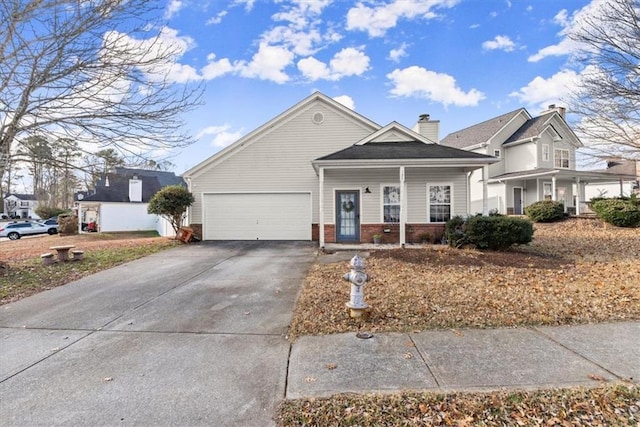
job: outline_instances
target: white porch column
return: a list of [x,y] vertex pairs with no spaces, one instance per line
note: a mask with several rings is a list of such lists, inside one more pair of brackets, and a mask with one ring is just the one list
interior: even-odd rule
[[406,228],[407,208],[408,205],[407,200],[407,196],[405,176],[405,167],[401,166],[399,171],[400,177],[401,196],[400,197],[400,223],[399,227],[400,241],[400,246],[404,247],[406,243],[406,237],[405,232]]
[[579,177],[577,177],[576,180],[576,201],[575,212],[576,216],[580,215],[580,204],[582,199],[581,190],[581,182]]
[[322,249],[325,245],[324,230],[324,168],[320,166],[319,171],[319,198],[318,196],[319,204],[319,245]]
[[488,183],[489,169],[488,165],[484,165],[482,170],[483,184],[483,216],[488,216],[489,212],[488,203]]
[[556,179],[555,175],[553,176],[552,177],[552,199],[553,201],[557,201],[556,188]]

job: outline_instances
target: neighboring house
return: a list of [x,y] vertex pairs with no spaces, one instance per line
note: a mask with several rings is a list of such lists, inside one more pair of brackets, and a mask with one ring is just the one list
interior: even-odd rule
[[4,214],[11,217],[28,219],[26,218],[40,219],[40,217],[35,213],[38,203],[34,194],[25,194],[9,193],[4,198]]
[[171,172],[123,168],[116,168],[114,173],[103,174],[98,181],[93,192],[81,192],[76,194],[76,202],[81,222],[87,222],[96,221],[99,231],[110,232],[156,230],[161,236],[172,236],[174,232],[168,221],[156,215],[147,213],[148,203],[158,190],[167,185],[179,184],[185,185],[184,181]]
[[[625,160],[617,158],[607,159],[607,168],[601,171],[613,175],[612,179],[608,182],[603,182],[595,184],[590,184],[585,187],[586,202],[595,197],[606,197],[629,196],[632,194],[640,194],[640,161]],[[619,178],[620,176],[635,177],[635,179],[629,179]]]
[[317,240],[320,246],[335,242],[371,242],[374,234],[382,234],[384,243],[420,242],[420,233],[428,231],[435,236],[442,235],[445,222],[454,215],[466,215],[469,211],[468,175],[479,168],[485,170],[497,160],[491,156],[457,149],[437,144],[438,122],[423,114],[413,130],[394,122],[383,127],[326,96],[316,92],[273,119],[183,174],[196,201],[189,211],[189,223],[204,240]]
[[471,213],[483,212],[482,188],[486,183],[488,187],[489,208],[504,214],[523,214],[526,206],[541,200],[563,201],[566,211],[578,214],[586,209],[585,184],[612,181],[612,175],[596,171],[581,171],[576,169],[576,150],[584,146],[565,121],[565,109],[551,104],[548,110],[533,118],[526,109],[521,108],[448,135],[441,141],[443,145],[494,156],[501,160],[489,167],[489,180],[484,180],[482,174],[475,170],[468,179],[472,194],[471,205]]

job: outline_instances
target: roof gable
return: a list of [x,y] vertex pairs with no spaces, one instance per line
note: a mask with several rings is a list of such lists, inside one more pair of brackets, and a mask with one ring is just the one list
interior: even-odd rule
[[192,168],[184,172],[183,176],[191,178],[198,175],[204,171],[209,167],[226,160],[240,150],[249,145],[259,140],[261,136],[281,126],[314,103],[319,102],[337,112],[348,117],[351,120],[358,125],[373,131],[380,129],[381,126],[320,92],[316,92],[299,102],[271,120],[251,132]]
[[528,119],[532,118],[524,108],[520,108],[515,110],[466,128],[449,134],[445,138],[440,141],[441,144],[457,148],[466,148],[480,144],[487,143],[516,117],[522,115]]
[[563,140],[571,144],[576,147],[580,147],[583,145],[571,128],[567,125],[564,119],[555,110],[544,114],[537,117],[531,118],[526,122],[503,143],[503,145],[510,145],[521,141],[530,140],[534,138],[539,138],[545,132],[551,132],[555,137]]
[[370,143],[390,142],[394,142],[407,141],[405,142],[416,141],[428,144],[434,144],[430,140],[414,131],[394,121],[359,141],[354,145],[362,145]]

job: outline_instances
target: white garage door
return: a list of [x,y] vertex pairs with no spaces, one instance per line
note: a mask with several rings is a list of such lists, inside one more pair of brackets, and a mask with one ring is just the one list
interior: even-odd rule
[[311,240],[311,197],[309,193],[265,193],[237,194],[206,194],[203,198],[204,211],[203,236],[205,240]]

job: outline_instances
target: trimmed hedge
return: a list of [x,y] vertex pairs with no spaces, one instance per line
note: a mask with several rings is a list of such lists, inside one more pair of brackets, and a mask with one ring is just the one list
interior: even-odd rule
[[552,222],[562,220],[565,216],[563,203],[550,200],[546,200],[542,201],[536,202],[525,208],[525,214],[534,222]]
[[597,199],[591,201],[591,208],[596,214],[599,217],[606,222],[619,227],[636,227],[640,226],[640,201],[634,197],[632,198]]
[[505,249],[515,244],[529,244],[532,240],[534,231],[532,222],[526,219],[501,216],[478,216],[470,217],[465,220],[459,216],[451,219],[445,226],[445,234],[450,245],[454,247],[459,247],[466,244],[471,244],[480,249],[490,249],[494,250]]

